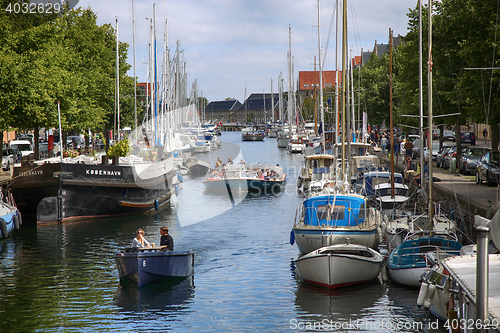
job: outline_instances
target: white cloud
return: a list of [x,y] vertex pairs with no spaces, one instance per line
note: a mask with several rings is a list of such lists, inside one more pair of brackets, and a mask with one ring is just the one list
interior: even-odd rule
[[[252,93],[270,92],[273,77],[273,91],[277,93],[277,82],[280,72],[287,76],[288,26],[292,27],[292,53],[294,57],[295,77],[300,70],[314,70],[314,56],[318,53],[317,38],[317,0],[186,0],[182,1],[167,1],[168,39],[172,56],[178,39],[189,71],[189,79],[198,81],[198,88],[209,101],[233,97],[243,101],[246,84],[247,96]],[[349,49],[353,50],[354,55],[359,55],[361,49],[372,50],[376,39],[380,43],[388,43],[388,31],[391,27],[395,34],[406,35],[408,8],[415,8],[417,1],[369,0],[350,0],[348,4]],[[114,27],[115,17],[119,18],[119,39],[130,44],[129,61],[132,65],[132,0],[88,0],[79,2],[79,6],[86,8],[90,6],[98,15],[98,24],[111,23]],[[136,71],[140,80],[146,81],[148,55],[148,44],[150,40],[149,23],[144,17],[153,18],[153,1],[135,0],[136,32]],[[324,51],[336,0],[321,1],[321,37]],[[163,45],[164,1],[158,1],[156,7],[157,44],[159,51]],[[324,70],[335,69],[335,23],[333,23]]]

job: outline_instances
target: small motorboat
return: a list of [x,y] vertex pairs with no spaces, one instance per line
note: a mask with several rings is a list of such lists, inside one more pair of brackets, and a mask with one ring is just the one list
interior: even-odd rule
[[9,195],[5,198],[8,202],[0,200],[0,237],[4,238],[8,237],[10,233],[14,230],[18,230],[22,224],[22,220],[21,215],[15,204],[14,200],[11,193],[9,191]]
[[189,171],[193,177],[200,177],[205,176],[210,168],[210,163],[199,159],[194,157],[190,157],[185,160],[185,165],[189,170]]
[[298,258],[295,262],[298,274],[303,281],[310,284],[330,289],[338,288],[368,282],[376,278],[380,271],[384,259],[382,255],[376,251],[366,246],[353,244],[338,244],[327,246],[311,252]]
[[120,283],[128,280],[140,286],[150,283],[177,278],[184,278],[193,274],[194,257],[194,253],[190,251],[162,251],[166,246],[157,247],[141,248],[134,252],[121,252],[115,254],[115,259],[119,273]]

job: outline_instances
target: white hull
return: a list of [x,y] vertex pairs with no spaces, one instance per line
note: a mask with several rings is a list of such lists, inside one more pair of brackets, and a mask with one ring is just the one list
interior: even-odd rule
[[418,267],[414,268],[388,269],[392,279],[398,283],[403,285],[416,287],[420,287],[421,283],[420,281],[422,274],[426,272],[426,267]]
[[341,244],[322,248],[303,256],[295,261],[299,277],[307,283],[331,289],[367,282],[376,278],[379,274],[383,258],[379,253],[369,248],[353,244]]
[[340,244],[344,244],[348,241],[352,244],[359,244],[374,249],[378,247],[379,242],[378,240],[377,227],[373,227],[359,230],[361,229],[359,227],[329,228],[316,228],[306,227],[304,228],[294,227],[295,241],[300,252],[306,254],[325,246]]

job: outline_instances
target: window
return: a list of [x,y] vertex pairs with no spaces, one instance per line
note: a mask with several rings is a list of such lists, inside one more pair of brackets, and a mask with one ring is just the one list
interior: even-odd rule
[[329,204],[327,205],[319,205],[318,208],[318,219],[321,220],[343,220],[345,217],[344,213],[345,209],[345,206],[341,205],[335,205],[333,206]]

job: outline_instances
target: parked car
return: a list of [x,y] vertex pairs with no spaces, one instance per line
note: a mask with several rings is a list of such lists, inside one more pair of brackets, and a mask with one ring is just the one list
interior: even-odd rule
[[451,161],[453,157],[453,155],[454,153],[456,158],[456,146],[452,146],[448,151],[443,157],[442,165],[444,170],[449,169],[451,164]]
[[[433,141],[432,144],[432,160],[435,161],[439,150],[440,149],[438,141]],[[429,161],[429,151],[427,147],[424,150],[424,159],[425,161]]]
[[500,159],[499,156],[499,152],[490,151],[483,155],[478,161],[475,173],[476,175],[476,184],[482,184],[483,180],[487,182],[488,186],[491,186],[499,183],[499,173],[500,175],[499,166]]
[[34,153],[32,145],[30,141],[26,140],[13,140],[9,143],[9,147],[12,148],[17,148],[21,150],[22,154],[22,156],[27,156]]
[[14,154],[15,154],[13,150],[9,149],[5,149],[4,151],[3,149],[2,164],[2,169],[4,170],[8,170],[10,169],[10,165],[12,165],[16,162],[15,161],[14,159],[17,158]]
[[470,143],[471,145],[475,145],[476,139],[474,132],[468,131],[464,131],[466,132],[461,132],[461,143]]
[[452,147],[453,146],[445,146],[443,145],[439,151],[436,157],[436,167],[443,167],[444,156],[445,156]]
[[463,155],[460,162],[460,168],[459,166],[460,173],[465,175],[468,173],[474,173],[476,169],[478,161],[483,155],[491,151],[491,148],[475,147],[465,147]]
[[444,130],[443,133],[443,140],[446,141],[450,141],[454,142],[456,141],[455,132],[448,130]]

